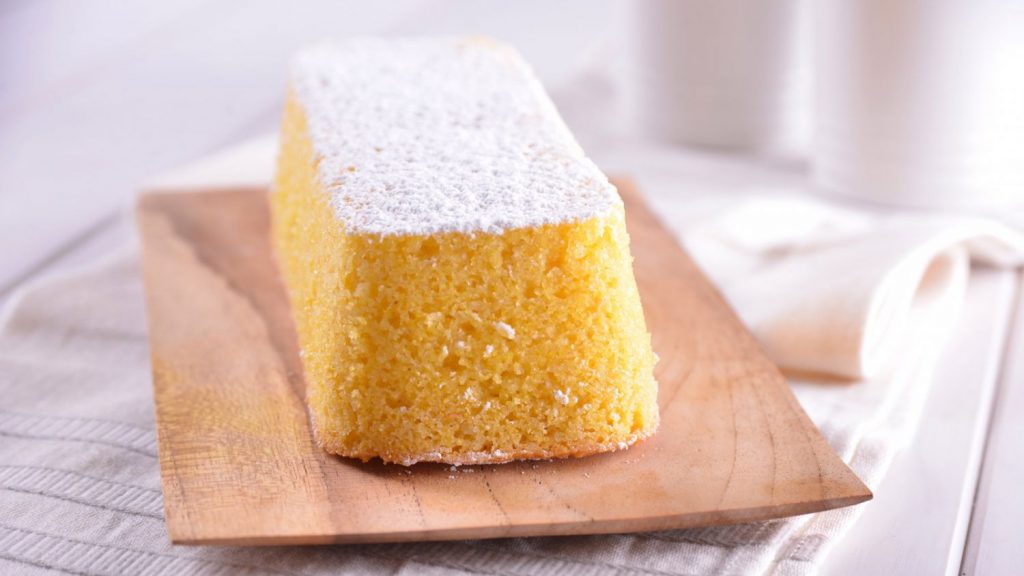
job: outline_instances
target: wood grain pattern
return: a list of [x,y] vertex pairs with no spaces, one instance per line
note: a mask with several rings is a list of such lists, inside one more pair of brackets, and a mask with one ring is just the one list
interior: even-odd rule
[[267,202],[262,189],[242,189],[142,196],[138,214],[142,235],[162,479],[168,531],[173,542],[192,544],[290,544],[397,541],[626,532],[736,523],[813,512],[870,500],[871,493],[832,451],[799,406],[782,377],[717,292],[626,182],[617,181],[626,203],[637,278],[659,362],[661,428],[655,437],[627,451],[578,459],[460,468],[424,463],[411,468],[347,460],[318,451],[310,437],[303,400],[303,381],[289,309],[269,247]]

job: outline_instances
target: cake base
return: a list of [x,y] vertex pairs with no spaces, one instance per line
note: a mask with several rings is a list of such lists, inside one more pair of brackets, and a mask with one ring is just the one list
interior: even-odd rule
[[484,452],[445,453],[438,451],[413,454],[388,454],[349,452],[342,448],[336,449],[320,446],[328,451],[339,456],[358,459],[366,462],[379,458],[385,462],[409,466],[421,463],[436,463],[460,466],[466,465],[503,464],[518,460],[547,460],[561,458],[580,458],[602,453],[626,450],[639,441],[652,434],[630,436],[626,440],[601,444],[597,443],[587,444],[581,443],[562,450],[522,450],[506,452],[499,450]]

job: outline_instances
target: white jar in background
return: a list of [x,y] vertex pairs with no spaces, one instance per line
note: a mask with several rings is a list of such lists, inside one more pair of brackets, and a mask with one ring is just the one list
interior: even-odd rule
[[1011,205],[1024,205],[1024,0],[815,0],[814,4],[815,52],[815,134],[812,148],[815,177],[819,188],[835,194],[889,204],[924,207],[989,209]]
[[627,4],[625,87],[630,116],[643,133],[671,143],[747,151],[769,151],[798,148],[807,141],[807,101],[810,90],[809,66],[803,65],[807,35],[800,0],[639,0]]

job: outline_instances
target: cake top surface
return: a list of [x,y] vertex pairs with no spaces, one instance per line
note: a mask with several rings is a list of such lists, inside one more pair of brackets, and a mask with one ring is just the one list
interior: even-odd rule
[[417,235],[447,232],[498,233],[510,229],[583,220],[607,214],[622,202],[604,174],[584,154],[529,67],[513,49],[483,38],[374,39],[368,38],[320,44],[297,54],[291,69],[291,84],[294,96],[306,112],[309,133],[318,162],[318,173],[337,215],[349,232],[388,235]]

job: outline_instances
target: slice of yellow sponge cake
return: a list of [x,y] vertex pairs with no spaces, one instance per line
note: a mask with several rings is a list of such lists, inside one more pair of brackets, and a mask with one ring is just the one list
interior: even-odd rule
[[294,310],[308,390],[309,409],[318,444],[333,454],[407,464],[428,461],[462,464],[583,455],[623,448],[654,432],[658,423],[653,354],[632,269],[622,201],[601,171],[584,155],[527,65],[510,48],[482,39],[434,38],[393,40],[362,39],[316,46],[299,54],[292,65],[272,207],[274,243]]

